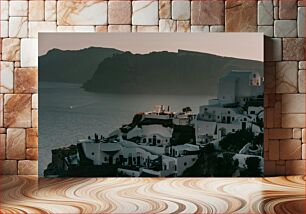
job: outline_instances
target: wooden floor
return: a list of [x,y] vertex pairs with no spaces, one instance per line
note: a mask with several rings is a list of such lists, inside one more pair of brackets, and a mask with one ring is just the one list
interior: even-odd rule
[[184,213],[243,213],[247,214],[254,213],[271,213],[283,214],[287,213],[298,214],[305,214],[305,181],[306,177],[300,176],[265,178],[164,178],[160,179],[154,178],[98,178],[40,179],[30,176],[5,176],[0,178],[1,191],[0,195],[1,201],[1,213],[115,213],[175,213],[179,212]]

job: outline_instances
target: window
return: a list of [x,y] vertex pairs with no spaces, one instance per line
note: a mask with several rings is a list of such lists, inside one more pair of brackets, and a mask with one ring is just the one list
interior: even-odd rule
[[152,141],[151,137],[150,139],[149,137],[149,143],[153,142]]
[[230,111],[228,111],[228,114],[230,114]]
[[232,121],[236,120],[234,119],[236,118],[232,117]]
[[207,111],[207,108],[203,109],[206,111]]
[[196,159],[194,158],[192,158],[193,163]]
[[105,156],[104,161],[107,161],[107,157],[106,158]]
[[184,162],[184,166],[188,165],[186,164],[188,163]]
[[253,78],[256,78],[256,74],[253,74]]
[[255,111],[250,111],[250,114],[255,114]]
[[157,143],[160,144],[161,142],[161,140],[157,140]]
[[232,129],[232,132],[235,132],[235,129]]
[[93,152],[90,154],[94,155],[96,153]]
[[164,170],[167,170],[167,165],[164,165]]
[[146,143],[146,138],[144,138],[143,141],[143,143]]

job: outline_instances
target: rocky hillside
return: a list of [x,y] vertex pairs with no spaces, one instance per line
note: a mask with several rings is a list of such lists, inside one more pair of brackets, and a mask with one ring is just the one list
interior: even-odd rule
[[120,53],[120,51],[115,49],[101,48],[93,47],[80,50],[72,50],[74,51],[67,50],[51,49],[48,53],[44,55],[39,57],[39,81],[58,82],[80,83],[84,83],[85,81],[90,79],[96,70],[98,66],[105,58],[110,57],[115,53]]
[[111,57],[104,59],[97,68],[91,79],[85,82],[82,86],[88,91],[108,93],[159,94],[207,94],[211,95],[216,93],[218,80],[222,76],[233,69],[248,69],[263,72],[263,62],[218,56],[209,54],[186,51],[179,51],[178,53],[166,52],[154,52],[144,55],[127,52],[115,54]]

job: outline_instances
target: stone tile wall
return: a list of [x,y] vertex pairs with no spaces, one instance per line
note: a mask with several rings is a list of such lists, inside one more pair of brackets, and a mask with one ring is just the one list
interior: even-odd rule
[[48,0],[44,1],[36,0],[1,0],[0,31],[0,56],[1,60],[0,71],[0,160],[1,174],[17,174],[21,175],[37,173],[37,149],[38,145],[37,118],[38,105],[37,96],[37,38],[38,32],[225,32],[263,32],[267,37],[265,41],[265,78],[266,82],[265,95],[265,172],[267,176],[274,175],[305,174],[306,156],[306,143],[305,72],[306,68],[305,61],[305,1],[297,0],[175,0],[111,0],[107,1],[97,0]]

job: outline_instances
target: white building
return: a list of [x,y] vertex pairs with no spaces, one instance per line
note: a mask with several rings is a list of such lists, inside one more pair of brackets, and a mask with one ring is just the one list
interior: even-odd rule
[[188,144],[169,147],[162,149],[155,146],[146,146],[138,145],[132,142],[126,141],[122,141],[119,143],[113,143],[97,142],[94,140],[80,140],[85,156],[93,161],[94,165],[101,165],[105,164],[118,165],[118,172],[122,173],[129,176],[139,176],[143,173],[154,176],[168,176],[173,175],[178,176],[182,175],[185,170],[193,165],[197,161],[198,157],[199,146]]
[[263,95],[264,86],[263,83],[263,79],[258,72],[252,71],[236,71],[234,70],[225,76],[219,79],[217,99],[211,100],[209,104],[211,105],[220,104],[227,104],[239,102],[244,102],[253,97],[257,97],[259,95]]
[[233,71],[219,80],[218,94],[218,98],[209,101],[209,105],[204,105],[200,107],[196,122],[195,123],[196,141],[198,144],[210,142],[214,140],[220,140],[229,133],[233,133],[239,130],[251,128],[254,133],[259,133],[262,131],[256,123],[258,119],[263,120],[263,106],[249,106],[245,111],[242,107],[245,103],[253,98],[253,99],[260,95],[263,95],[263,81],[258,72],[242,71]]
[[138,143],[155,146],[165,146],[169,144],[172,137],[173,129],[169,127],[165,127],[161,125],[155,124],[153,125],[143,125],[141,128],[137,127],[133,128],[132,130],[127,133],[127,139],[131,139],[136,137],[140,138]]

